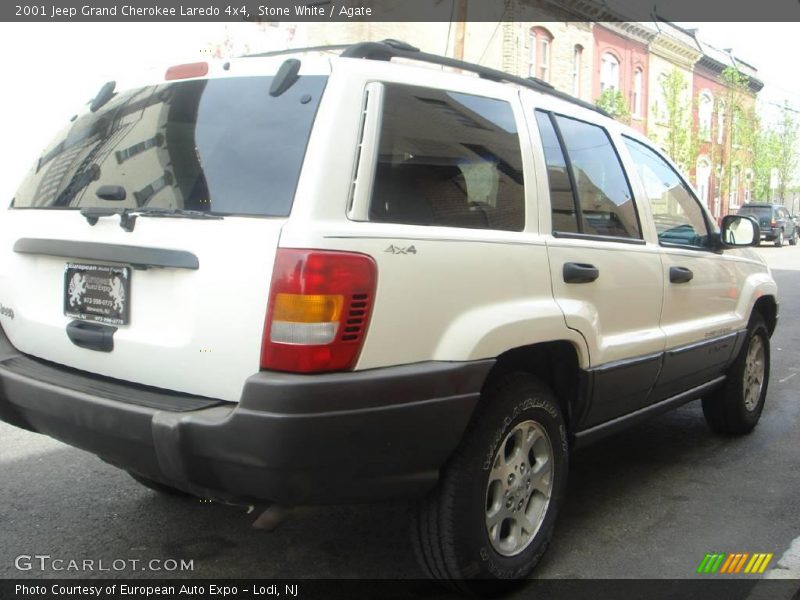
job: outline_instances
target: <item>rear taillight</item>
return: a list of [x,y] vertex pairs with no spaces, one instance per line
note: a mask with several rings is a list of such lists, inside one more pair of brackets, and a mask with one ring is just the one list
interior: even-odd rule
[[777,222],[775,218],[772,218],[771,222],[770,223],[771,226],[774,227],[777,225]]
[[373,259],[367,255],[343,252],[295,249],[278,249],[271,283],[269,304],[262,341],[261,368],[265,369],[305,373],[347,370],[353,367],[359,355],[366,333],[376,286],[377,268]]

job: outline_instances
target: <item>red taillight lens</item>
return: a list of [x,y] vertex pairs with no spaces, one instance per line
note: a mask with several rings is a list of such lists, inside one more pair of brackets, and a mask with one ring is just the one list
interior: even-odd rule
[[775,226],[777,225],[777,222],[775,218],[772,218],[770,225],[774,227]]
[[266,369],[304,373],[346,370],[354,366],[360,352],[366,333],[376,286],[377,268],[373,259],[367,255],[344,252],[292,249],[278,249],[271,283],[269,304],[262,341],[261,368]]
[[202,77],[208,74],[209,66],[207,62],[197,62],[172,66],[168,68],[165,74],[165,81],[183,79],[198,77]]

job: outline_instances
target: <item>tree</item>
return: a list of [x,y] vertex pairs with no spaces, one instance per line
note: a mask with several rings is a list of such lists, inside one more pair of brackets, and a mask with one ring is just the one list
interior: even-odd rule
[[717,113],[724,117],[717,120],[717,127],[721,122],[728,137],[723,137],[720,155],[722,171],[721,175],[720,198],[729,195],[735,185],[734,179],[737,175],[746,173],[752,166],[752,147],[757,133],[752,126],[753,110],[747,101],[750,97],[748,85],[748,78],[733,66],[724,69],[719,79],[725,86],[725,91],[717,101]]
[[615,119],[624,123],[629,124],[631,115],[623,96],[622,91],[610,88],[603,91],[596,102],[596,106],[609,114]]
[[774,167],[778,169],[779,179],[777,195],[781,202],[785,202],[788,193],[792,188],[797,171],[798,163],[798,140],[800,136],[800,124],[795,116],[797,112],[785,102],[781,110],[781,117],[777,125],[775,134],[779,142],[776,154]]
[[663,115],[657,115],[657,118],[663,118],[667,126],[664,148],[669,157],[683,170],[688,171],[694,162],[697,149],[693,142],[692,129],[692,107],[688,92],[689,85],[685,77],[676,67],[671,72],[664,75],[660,79],[663,102]]
[[755,118],[756,133],[753,138],[752,148],[752,162],[753,178],[751,182],[752,199],[758,201],[767,201],[771,198],[770,181],[771,171],[775,164],[780,147],[780,140],[774,130],[770,128],[763,128],[760,118]]

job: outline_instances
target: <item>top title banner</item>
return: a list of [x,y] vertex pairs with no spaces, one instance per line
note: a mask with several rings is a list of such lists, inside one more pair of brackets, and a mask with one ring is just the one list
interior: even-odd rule
[[269,22],[416,22],[481,21],[488,22],[528,20],[532,12],[539,21],[654,21],[660,20],[696,22],[713,21],[800,21],[800,0],[761,0],[754,2],[743,0],[401,0],[148,0],[141,1],[86,0],[6,0],[0,4],[0,21],[17,22],[104,22],[168,21],[181,22]]

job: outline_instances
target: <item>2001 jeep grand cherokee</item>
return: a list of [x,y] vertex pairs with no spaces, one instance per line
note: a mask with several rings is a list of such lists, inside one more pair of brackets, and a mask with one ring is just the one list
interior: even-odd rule
[[[758,224],[746,216],[726,216],[719,231],[682,175],[646,138],[542,83],[427,54],[399,42],[357,43],[336,56],[300,53],[173,66],[162,80],[120,92],[109,82],[41,155],[0,219],[0,418],[90,451],[154,487],[167,486],[219,500],[266,500],[289,506],[418,498],[417,552],[430,575],[455,581],[528,576],[549,542],[564,495],[570,449],[699,397],[709,426],[718,433],[743,434],[755,427],[764,405],[769,373],[769,340],[778,320],[777,288],[765,264],[747,248],[759,241]],[[431,64],[457,67],[482,77],[429,68]],[[395,64],[396,56],[426,65]]]

